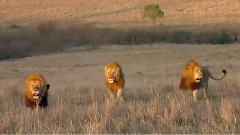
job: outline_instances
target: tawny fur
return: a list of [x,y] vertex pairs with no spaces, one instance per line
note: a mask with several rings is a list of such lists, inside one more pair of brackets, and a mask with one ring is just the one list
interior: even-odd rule
[[[26,106],[31,108],[33,109],[37,107],[38,106],[43,107],[47,107],[48,105],[48,90],[50,86],[51,85],[47,84],[42,74],[38,73],[34,73],[36,74],[32,74],[26,79],[25,86],[25,104]],[[31,88],[30,84],[31,80],[33,82],[40,82],[39,85],[40,85],[39,92],[41,93],[38,99],[34,99]]]
[[[198,62],[191,60],[191,62],[190,60],[184,68],[182,74],[180,85],[180,89],[187,90],[194,90],[199,88],[200,86],[200,81],[199,83],[195,82],[194,77],[195,72],[194,71],[195,68],[199,68],[200,70],[200,64]],[[201,76],[200,74],[202,74],[200,71],[199,75],[200,76]]]
[[[192,60],[187,63],[187,64],[184,68],[182,74],[180,85],[179,84],[180,89],[185,90],[192,90],[193,92],[194,99],[197,99],[197,94],[199,89],[202,89],[205,98],[208,98],[207,92],[208,86],[208,82],[209,78],[213,79],[214,80],[222,80],[226,75],[226,70],[222,70],[222,71],[224,74],[221,78],[217,78],[213,77],[208,68],[204,66],[199,66],[201,65],[197,62],[193,60]],[[194,74],[200,74],[198,75],[202,77],[201,78],[200,82],[196,82],[194,78]],[[197,68],[198,68],[202,71],[198,73],[193,70]]]
[[[110,63],[106,66],[105,67],[105,82],[107,89],[109,93],[110,99],[114,101],[115,99],[114,93],[117,92],[117,97],[116,102],[119,99],[123,101],[122,95],[122,91],[124,87],[125,81],[123,75],[122,69],[120,65],[116,63]],[[113,79],[113,82],[111,83],[110,84],[109,79]]]

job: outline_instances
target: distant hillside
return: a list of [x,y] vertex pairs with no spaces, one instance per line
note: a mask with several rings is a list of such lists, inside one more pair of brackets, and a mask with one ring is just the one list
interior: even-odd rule
[[158,24],[171,25],[189,25],[212,24],[218,23],[231,24],[240,24],[240,0],[0,0],[0,25],[21,24],[30,24],[46,20],[55,20],[63,22],[89,22],[94,23],[105,26],[121,26],[128,25],[132,26],[139,25],[147,25],[152,24],[147,20],[142,19],[142,10],[143,6],[147,3],[158,3],[163,11],[165,11],[165,18],[158,21]]

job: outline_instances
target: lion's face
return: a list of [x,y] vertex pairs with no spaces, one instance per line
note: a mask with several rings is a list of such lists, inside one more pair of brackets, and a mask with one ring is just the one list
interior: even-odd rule
[[112,83],[117,82],[120,80],[120,67],[118,65],[114,64],[111,64],[105,67],[105,78],[108,83]]
[[200,86],[200,82],[203,76],[202,71],[201,73],[201,68],[199,63],[193,60],[192,60],[190,61],[189,61],[183,70],[183,71],[180,84],[180,89],[189,90],[194,90],[199,88]]
[[193,68],[193,78],[196,83],[199,83],[203,76],[203,75],[199,66],[197,66]]
[[29,83],[30,90],[34,99],[38,99],[42,97],[43,89],[43,87],[41,85],[41,81],[39,80],[31,80]]
[[191,60],[193,61],[188,62],[188,63],[184,69],[183,72],[182,77],[190,82],[199,83],[201,79],[203,76],[202,72],[201,71],[200,64],[198,62]]
[[117,72],[119,72],[119,71],[112,68],[110,68],[105,71],[106,73],[106,79],[107,79],[109,83],[113,83],[118,81],[116,74],[117,76]]

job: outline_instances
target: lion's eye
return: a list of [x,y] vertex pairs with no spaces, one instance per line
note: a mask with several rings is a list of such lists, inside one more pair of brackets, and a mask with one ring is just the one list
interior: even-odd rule
[[39,88],[40,86],[41,85],[36,86]]

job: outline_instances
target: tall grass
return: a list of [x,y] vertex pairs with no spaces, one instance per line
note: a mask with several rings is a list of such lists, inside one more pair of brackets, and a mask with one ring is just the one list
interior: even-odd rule
[[[100,47],[96,50],[71,52],[20,59],[13,61],[4,61],[0,62],[0,70],[2,71],[0,77],[0,133],[38,134],[43,133],[66,134],[64,133],[80,134],[121,133],[137,134],[176,133],[201,133],[208,134],[217,133],[221,134],[226,133],[239,133],[240,105],[239,65],[238,61],[240,56],[238,52],[239,45],[228,46],[194,45],[181,45],[177,46],[167,45],[145,45],[141,46],[108,46]],[[195,59],[203,65],[208,66],[213,75],[217,77],[222,76],[221,69],[227,69],[227,77],[220,81],[209,80],[209,100],[201,99],[195,102],[191,92],[184,92],[178,89],[180,78],[180,73],[186,62],[191,58]],[[38,114],[25,107],[24,102],[24,81],[30,73],[39,72],[43,73],[51,87],[49,91],[49,106],[45,109],[39,109]],[[109,96],[104,84],[104,65],[111,61],[120,62],[127,82],[123,91],[123,97],[126,103],[120,103],[114,104],[109,100]]]
[[[211,98],[208,100],[203,99],[195,102],[192,97],[191,92],[183,92],[177,89],[166,89],[167,84],[165,85],[159,86],[153,83],[146,89],[137,89],[138,93],[133,93],[133,91],[125,91],[126,103],[113,104],[108,98],[107,91],[102,89],[87,87],[72,88],[63,86],[63,88],[56,91],[50,91],[50,106],[46,109],[40,109],[38,113],[26,108],[25,107],[23,101],[23,92],[19,87],[12,85],[7,85],[5,89],[1,90],[0,97],[0,133],[23,134],[37,134],[41,133],[56,134],[77,134],[81,133],[86,134],[114,133],[123,134],[133,134],[174,133],[202,133],[206,134],[219,133],[239,133],[240,131],[237,127],[239,124],[239,118],[240,106],[238,97],[230,96],[236,94],[233,90],[228,97],[223,97],[215,94],[216,98]],[[232,84],[226,83],[225,90],[234,86],[236,92],[239,88]],[[150,98],[138,99],[143,95]],[[222,86],[217,86],[216,89],[218,89]],[[228,93],[227,91],[223,93]]]

